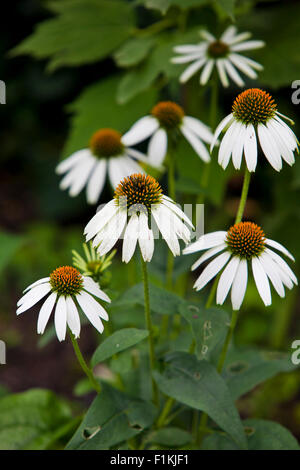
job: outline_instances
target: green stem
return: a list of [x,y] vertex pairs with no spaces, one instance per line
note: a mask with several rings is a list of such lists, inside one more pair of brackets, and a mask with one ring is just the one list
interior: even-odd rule
[[241,196],[239,206],[236,217],[235,222],[235,224],[238,224],[242,219],[247,199],[250,182],[251,177],[251,173],[249,172],[247,168],[246,167],[244,178]]
[[232,313],[231,321],[225,340],[219,359],[217,369],[219,373],[221,373],[223,368],[226,357],[231,340],[237,323],[238,315],[239,310],[233,310]]
[[144,296],[145,316],[146,326],[149,332],[148,340],[149,356],[150,371],[151,375],[152,388],[152,392],[153,402],[157,405],[159,404],[158,395],[158,390],[153,378],[152,373],[154,369],[155,363],[155,356],[153,336],[153,330],[151,318],[150,304],[149,289],[148,272],[146,263],[143,258],[141,253],[141,261],[143,277],[144,291]]
[[82,354],[77,341],[74,335],[70,332],[69,331],[70,338],[77,358],[80,365],[82,369],[89,379],[92,386],[96,391],[99,394],[101,391],[101,387],[99,383],[95,378],[92,371],[87,364]]
[[157,428],[159,428],[163,427],[164,424],[166,419],[169,414],[174,403],[174,399],[170,397],[169,396],[165,403],[164,407],[157,421]]

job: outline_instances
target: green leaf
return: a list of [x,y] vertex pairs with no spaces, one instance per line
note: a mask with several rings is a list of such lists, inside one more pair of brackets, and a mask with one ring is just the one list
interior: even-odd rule
[[207,309],[202,305],[190,302],[191,303],[186,302],[179,306],[179,312],[189,324],[191,328],[196,345],[196,354],[199,359],[209,359],[216,346],[223,343],[228,330],[229,316],[227,312],[220,308],[213,308]]
[[234,399],[238,398],[251,390],[257,385],[281,372],[287,372],[295,369],[297,367],[291,363],[290,355],[279,352],[260,351],[253,349],[234,348],[229,351],[227,357],[222,375],[225,379]]
[[215,0],[215,4],[217,8],[222,14],[224,17],[228,16],[234,19],[234,12],[235,8],[236,0]]
[[60,0],[60,2],[52,2],[51,7],[58,15],[39,24],[35,32],[12,50],[13,55],[22,54],[30,54],[38,58],[50,58],[49,69],[53,70],[61,66],[72,66],[85,64],[100,60],[107,56],[117,48],[131,34],[131,30],[134,25],[134,16],[132,8],[128,2],[113,0]]
[[[180,297],[175,294],[154,285],[150,283],[149,289],[150,291],[150,307],[152,311],[156,313],[161,314],[173,315],[179,312],[179,306],[183,301]],[[143,285],[144,284],[140,283],[127,290],[120,298],[116,300],[110,308],[112,310],[118,310],[122,307],[127,307],[131,305],[144,305],[144,294]]]
[[111,127],[121,132],[125,132],[137,119],[148,113],[156,99],[156,94],[155,90],[147,91],[127,105],[119,105],[115,99],[116,89],[120,79],[117,75],[113,77],[103,80],[87,88],[73,103],[68,106],[68,111],[74,113],[71,125],[71,131],[64,149],[63,154],[67,156],[79,149],[84,148],[88,145],[91,135],[101,127]]
[[17,250],[21,247],[24,241],[23,237],[5,232],[0,232],[0,271],[4,269]]
[[62,434],[62,429],[69,425],[72,416],[69,406],[50,391],[39,389],[35,389],[25,392],[6,396],[0,400],[0,450],[13,450],[46,449]]
[[146,57],[156,42],[155,38],[151,37],[147,37],[143,38],[134,38],[130,39],[123,44],[115,53],[114,58],[116,62],[119,67],[130,67],[139,63]]
[[156,414],[156,409],[151,403],[131,398],[117,390],[104,384],[101,394],[95,398],[78,429],[67,446],[67,449],[94,450],[101,449],[108,449],[133,437],[152,425]]
[[[276,88],[286,86],[290,87],[292,81],[299,76],[300,58],[300,46],[299,25],[300,5],[295,3],[293,4],[279,5],[280,1],[276,6],[254,10],[241,19],[240,24],[241,28],[251,31],[254,39],[261,39],[265,41],[267,46],[254,52],[256,58],[264,67],[263,71],[259,72],[259,80],[265,86],[269,86]],[[268,19],[267,23],[265,20],[266,16]],[[248,56],[252,57],[252,53]]]
[[195,356],[185,353],[178,353],[169,354],[169,365],[163,375],[155,371],[154,377],[161,391],[167,395],[188,406],[206,412],[222,429],[226,431],[241,448],[246,448],[246,440],[238,413],[231,398],[230,393],[225,382],[212,365],[206,361],[198,361]]
[[151,9],[155,9],[159,10],[162,14],[165,14],[169,8],[169,7],[174,6],[180,7],[182,9],[197,8],[209,3],[209,0],[142,0],[141,3],[144,3],[147,8]]
[[[279,424],[275,422],[263,420],[249,419],[242,422],[244,423],[248,442],[249,450],[299,450],[300,448],[298,442],[290,432],[290,431]],[[238,448],[232,440],[228,436],[224,436],[217,434],[213,434],[213,435],[206,437],[203,442],[202,449],[207,450],[237,450]]]
[[151,434],[147,440],[154,443],[164,446],[176,447],[185,445],[192,441],[193,437],[190,433],[182,429],[174,427],[168,427],[166,428],[160,429]]
[[134,328],[126,328],[117,331],[104,340],[98,347],[94,353],[91,362],[93,367],[100,362],[102,362],[111,357],[115,354],[131,347],[145,339],[149,334],[148,330],[141,330]]

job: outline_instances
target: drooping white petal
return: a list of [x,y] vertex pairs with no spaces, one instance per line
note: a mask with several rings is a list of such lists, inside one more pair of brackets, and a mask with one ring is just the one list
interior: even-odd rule
[[249,58],[236,53],[233,54],[236,54],[234,55],[239,57],[239,59],[241,59],[251,67],[256,70],[260,71],[263,70],[263,66],[257,62]]
[[266,306],[270,306],[272,302],[271,297],[271,292],[268,278],[266,273],[258,257],[253,257],[252,260],[252,270],[257,289],[261,298]]
[[64,189],[71,188],[76,183],[81,182],[81,175],[82,169],[89,168],[91,167],[91,162],[95,162],[93,163],[96,164],[96,159],[89,150],[86,150],[78,162],[75,163],[69,171],[67,171],[63,178],[60,182],[59,187],[62,190],[66,190]]
[[212,152],[212,150],[214,147],[217,141],[220,134],[225,127],[229,124],[230,124],[233,119],[233,114],[231,113],[223,119],[219,124],[216,129],[214,135],[213,140],[210,147],[210,152]]
[[198,240],[191,244],[183,250],[183,254],[188,254],[196,252],[202,250],[204,250],[215,247],[224,243],[226,238],[227,232],[225,231],[216,231],[218,232],[214,232],[201,236]]
[[150,262],[152,258],[154,250],[154,239],[152,230],[148,226],[148,217],[145,213],[141,212],[138,218],[139,219],[138,240],[143,259],[146,262]]
[[226,248],[226,244],[224,243],[208,250],[203,254],[202,254],[196,262],[192,265],[191,270],[193,271],[196,269],[203,263],[213,256]]
[[240,56],[237,54],[232,53],[232,54],[229,55],[228,58],[234,65],[236,67],[241,71],[248,76],[253,79],[255,79],[257,78],[257,74],[250,66],[246,61],[242,60],[242,56]]
[[80,319],[77,307],[74,302],[72,298],[68,295],[65,300],[66,300],[67,316],[67,324],[75,337],[75,338],[79,338],[81,328]]
[[18,315],[22,313],[30,308],[42,299],[45,295],[49,293],[51,289],[51,287],[49,283],[45,283],[37,286],[32,289],[25,294],[19,301],[17,305],[19,306],[16,313]]
[[60,342],[64,340],[65,340],[67,324],[67,308],[66,301],[64,296],[59,296],[58,300],[57,301],[55,312],[54,319],[55,328],[58,339]]
[[250,172],[254,172],[256,168],[257,160],[257,143],[255,131],[254,127],[252,124],[248,124],[247,127],[244,144],[244,150],[246,162],[248,169]]
[[37,333],[39,334],[43,334],[48,322],[53,308],[57,297],[57,294],[53,292],[50,295],[45,301],[42,306],[39,313],[37,325]]
[[76,165],[78,165],[81,160],[85,157],[91,155],[91,153],[89,149],[84,149],[77,151],[70,156],[63,160],[57,165],[56,169],[56,173],[61,174],[66,172]]
[[296,150],[298,146],[297,139],[295,135],[288,125],[283,121],[276,115],[275,117],[270,120],[277,130],[277,131],[281,136],[284,140],[286,140],[291,150]]
[[183,125],[195,134],[205,142],[209,144],[211,144],[211,143],[213,139],[213,133],[212,133],[210,128],[198,119],[195,118],[190,116],[184,116],[183,119]]
[[86,241],[91,240],[96,234],[96,233],[100,231],[117,212],[118,208],[114,199],[110,200],[102,209],[95,214],[86,226],[84,230],[84,234],[86,235]]
[[284,297],[285,296],[285,292],[283,284],[277,268],[271,257],[266,253],[262,253],[259,257],[261,263],[263,268],[280,297]]
[[253,49],[257,49],[265,46],[265,45],[264,41],[258,40],[250,40],[252,41],[247,41],[236,44],[232,46],[231,45],[231,50],[236,52],[241,51],[243,51]]
[[280,266],[280,267],[285,273],[294,283],[296,286],[298,283],[297,278],[289,266],[285,261],[285,260],[272,250],[266,247],[265,252],[268,253],[275,262],[276,264]]
[[223,59],[217,59],[216,62],[216,64],[219,76],[222,84],[225,88],[229,86],[229,81],[226,73],[225,66],[225,60]]
[[177,237],[178,238],[182,239],[185,243],[189,243],[191,236],[190,230],[176,213],[172,210],[171,210],[163,203],[160,207],[161,212],[165,214],[165,218],[169,220],[170,230],[172,232],[174,232]]
[[283,245],[278,242],[271,239],[266,239],[266,244],[271,247],[276,249],[279,251],[280,251],[288,257],[293,261],[295,261],[295,259],[293,256]]
[[225,59],[224,61],[224,65],[226,70],[228,74],[231,78],[238,86],[243,87],[244,85],[244,81],[228,59]]
[[186,83],[202,66],[207,62],[207,58],[205,57],[198,60],[197,60],[187,67],[184,71],[180,76],[179,79],[180,83]]
[[83,312],[94,327],[101,333],[103,332],[104,328],[102,322],[100,318],[100,311],[102,316],[103,314],[100,304],[97,303],[93,297],[83,291],[76,295],[76,299],[82,309]]
[[238,133],[239,129],[236,121],[234,121],[227,130],[222,140],[219,148],[218,157],[218,162],[222,167],[225,170],[230,160],[230,157],[232,153],[235,142],[235,140],[234,136]]
[[231,291],[231,299],[233,310],[239,310],[243,301],[245,294],[247,285],[248,275],[248,271],[247,262],[245,259],[241,259],[236,272]]
[[134,213],[130,218],[126,228],[125,230],[123,243],[122,250],[122,261],[126,263],[128,263],[132,257],[134,253],[135,250],[138,237],[138,231],[139,225],[138,216]]
[[238,122],[237,123],[237,131],[235,137],[235,142],[233,146],[232,155],[232,161],[235,169],[240,169],[242,160],[244,145],[245,140],[247,131],[247,126],[242,123]]
[[87,187],[87,199],[90,204],[95,204],[98,200],[101,193],[103,189],[106,177],[107,163],[105,159],[101,159],[96,165],[88,182]]
[[226,298],[234,280],[240,261],[240,257],[234,256],[229,262],[222,273],[219,280],[217,290],[216,299],[216,303],[222,305]]
[[205,85],[208,81],[211,75],[213,69],[214,63],[215,65],[215,60],[211,59],[209,60],[208,60],[203,69],[200,78],[200,83],[201,85]]
[[122,143],[126,146],[134,145],[146,139],[152,135],[158,128],[159,124],[158,120],[154,117],[149,115],[150,116],[145,116],[139,119],[129,130],[129,131],[124,134],[121,139]]
[[168,217],[168,213],[164,210],[164,206],[160,205],[152,210],[152,214],[155,221],[158,227],[158,228],[174,256],[180,255],[180,247],[176,234],[175,236],[174,228],[172,225],[170,217]]
[[85,158],[83,162],[79,164],[76,168],[76,173],[74,173],[74,178],[72,183],[70,186],[69,190],[69,194],[72,198],[73,197],[77,196],[82,190],[87,183],[88,180],[90,175],[91,175],[92,171],[96,165],[97,161],[94,157],[90,156],[92,157],[86,158]]
[[100,231],[94,241],[99,245],[97,249],[98,253],[102,256],[110,251],[120,237],[125,227],[126,222],[127,218],[127,210],[119,210],[111,220],[108,223],[101,232]]
[[185,221],[187,225],[188,225],[193,229],[194,227],[191,221],[187,215],[183,212],[179,205],[180,204],[175,203],[173,200],[168,198],[167,196],[163,195],[162,200],[162,204],[166,206],[178,215],[179,218]]
[[165,129],[159,128],[150,139],[148,148],[149,164],[155,167],[160,167],[167,153],[168,138]]
[[198,155],[203,161],[208,162],[210,161],[210,157],[209,153],[204,145],[200,139],[191,131],[183,123],[180,128],[182,133],[188,141]]
[[263,151],[266,157],[271,165],[276,171],[280,171],[282,167],[282,162],[280,154],[269,133],[265,125],[260,123],[257,128],[258,135],[260,144]]
[[[37,281],[36,281],[27,287],[23,292],[24,294],[31,289],[36,286],[47,282],[51,279],[50,278],[49,276],[44,278],[43,278]],[[18,303],[19,304],[20,300]]]
[[295,163],[295,159],[293,151],[290,147],[288,142],[284,139],[280,133],[279,133],[274,125],[273,120],[271,120],[266,123],[267,127],[271,135],[271,136],[274,140],[283,159],[291,166]]
[[212,261],[211,261],[201,274],[197,280],[194,285],[194,287],[197,291],[202,289],[213,277],[215,277],[218,272],[221,271],[231,256],[231,253],[230,253],[226,251],[218,256]]
[[107,294],[103,291],[101,290],[99,286],[92,278],[87,276],[83,276],[83,286],[85,290],[104,301],[110,303],[111,301]]

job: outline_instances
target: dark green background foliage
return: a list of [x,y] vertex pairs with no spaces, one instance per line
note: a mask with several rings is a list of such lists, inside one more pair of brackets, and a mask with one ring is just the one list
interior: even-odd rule
[[[71,249],[81,250],[83,228],[96,209],[87,205],[84,193],[74,199],[58,189],[59,178],[53,173],[57,162],[77,149],[85,147],[91,134],[100,127],[113,127],[124,133],[139,117],[148,113],[158,100],[171,99],[182,105],[187,113],[209,123],[209,87],[202,89],[194,78],[182,89],[177,80],[183,68],[169,62],[174,45],[198,41],[198,30],[204,26],[218,35],[234,20],[241,31],[250,30],[255,39],[265,39],[266,47],[249,55],[265,66],[257,81],[247,80],[246,87],[258,86],[273,94],[280,111],[295,120],[295,133],[300,136],[299,107],[291,103],[291,83],[300,78],[299,1],[215,0],[63,0],[51,1],[25,0],[8,3],[0,41],[0,79],[5,80],[7,88],[7,104],[0,107],[1,177],[0,217],[1,323],[0,338],[7,343],[7,365],[0,366],[0,449],[39,449],[68,447],[74,449],[128,448],[140,444],[149,448],[195,448],[192,425],[196,410],[207,411],[212,432],[203,442],[204,449],[296,449],[300,431],[299,373],[290,361],[291,342],[300,337],[298,289],[292,290],[283,301],[274,294],[272,306],[264,309],[253,284],[249,284],[238,326],[235,346],[230,350],[222,375],[217,374],[215,367],[226,332],[230,308],[205,310],[203,306],[208,290],[198,293],[192,292],[193,276],[188,274],[192,256],[175,259],[175,293],[164,291],[166,248],[158,243],[150,268],[152,313],[154,319],[160,369],[155,372],[155,379],[161,392],[177,400],[174,419],[163,429],[151,429],[157,412],[149,401],[150,388],[143,308],[143,295],[139,265],[123,266],[118,256],[114,259],[109,294],[114,300],[110,308],[110,321],[101,340],[89,327],[83,327],[80,344],[85,354],[91,357],[104,385],[103,395],[93,400],[90,388],[74,361],[70,345],[58,343],[50,325],[42,339],[36,336],[36,308],[16,319],[15,304],[25,286],[46,275],[59,265],[71,264]],[[291,169],[286,164],[277,175],[262,156],[251,184],[245,217],[262,226],[269,237],[286,245],[296,258],[295,273],[300,275],[300,158]],[[207,188],[200,186],[203,163],[182,140],[176,153],[177,202],[194,202],[197,194],[205,194],[205,232],[223,229],[233,223],[242,184],[242,172],[224,171],[213,161]],[[232,85],[219,93],[218,121],[230,112],[231,103],[240,90]],[[161,315],[168,315],[176,333],[166,342],[159,342]],[[112,197],[108,185],[99,202],[106,202]],[[162,187],[167,193],[167,178],[159,174]],[[195,355],[188,353],[192,338],[195,342]],[[91,404],[82,422],[83,412]]]

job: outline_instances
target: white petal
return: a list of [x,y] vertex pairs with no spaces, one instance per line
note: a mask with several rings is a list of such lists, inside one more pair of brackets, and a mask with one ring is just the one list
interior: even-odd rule
[[209,144],[211,144],[211,143],[213,139],[213,133],[212,133],[210,128],[198,119],[195,118],[190,116],[184,116],[183,119],[184,126],[194,133],[195,134],[205,142]]
[[182,74],[181,74],[179,79],[180,83],[185,83],[200,69],[203,65],[203,64],[207,62],[207,58],[205,57],[198,60],[197,60],[186,68]]
[[183,220],[193,229],[194,227],[191,221],[188,217],[182,210],[179,204],[175,203],[173,200],[168,198],[164,195],[163,194],[162,200],[162,204],[166,206],[174,212],[179,218]]
[[98,234],[94,241],[98,246],[99,242],[100,244],[97,250],[101,257],[102,256],[110,251],[116,243],[120,237],[125,227],[127,219],[127,210],[119,210],[116,214]]
[[266,157],[271,165],[276,171],[280,171],[282,167],[282,162],[281,158],[280,153],[276,145],[272,139],[271,135],[266,126],[262,124],[258,124],[257,130],[261,147]]
[[268,278],[264,269],[259,259],[260,258],[255,257],[253,258],[252,259],[252,270],[255,282],[259,293],[265,305],[266,306],[272,305],[271,304],[271,292],[269,283]]
[[266,273],[274,287],[276,291],[279,295],[280,297],[284,297],[285,296],[285,292],[283,284],[277,268],[271,257],[266,253],[262,253],[259,257],[261,263]]
[[283,121],[276,115],[275,118],[271,119],[270,122],[276,127],[277,131],[281,136],[284,140],[286,140],[288,145],[291,150],[296,150],[298,147],[297,139],[295,135],[288,125]]
[[240,257],[234,256],[229,262],[222,273],[219,280],[217,289],[216,302],[218,304],[223,304],[226,298],[234,280],[240,261]]
[[251,33],[249,32],[244,32],[239,34],[238,34],[227,40],[227,44],[231,45],[230,46],[246,40],[250,38],[251,37]]
[[[202,43],[198,44],[192,44],[182,45],[176,46],[173,48],[174,52],[182,54],[198,53],[199,51],[203,51],[204,47],[203,47]],[[205,48],[207,47],[205,44]]]
[[[149,158],[143,153],[137,150],[130,147],[126,147],[125,151],[126,155],[126,159],[127,157],[131,157],[130,160],[136,165],[138,165],[139,166],[135,166],[136,170],[134,170],[140,172],[144,173],[144,171],[138,164],[135,160],[149,164]],[[133,173],[128,173],[131,174]]]
[[218,232],[214,232],[201,236],[198,240],[191,244],[183,250],[183,254],[188,254],[196,252],[202,250],[204,250],[215,247],[224,243],[226,238],[227,232],[225,231],[216,231]]
[[204,57],[204,50],[202,47],[202,49],[192,53],[175,57],[171,58],[171,63],[178,64],[188,63],[189,62],[194,61],[203,57]]
[[244,82],[242,78],[241,78],[239,74],[233,66],[229,60],[225,59],[224,61],[224,65],[226,70],[228,74],[231,78],[238,86],[242,87],[244,86]]
[[66,172],[79,163],[84,157],[92,155],[89,149],[83,149],[74,153],[70,156],[59,163],[56,168],[56,173],[61,174]]
[[296,286],[298,283],[297,278],[287,263],[276,253],[272,250],[266,247],[265,252],[268,253],[275,262],[285,273],[294,283]]
[[152,230],[149,229],[148,224],[148,216],[143,212],[138,216],[139,222],[139,234],[138,238],[139,244],[143,259],[146,262],[150,262],[152,258],[154,250],[154,239]]
[[257,62],[249,58],[236,53],[233,55],[238,56],[239,59],[241,59],[251,67],[256,70],[260,71],[263,70],[263,66]]
[[228,58],[237,68],[248,76],[253,79],[256,79],[257,77],[257,73],[251,68],[247,62],[242,60],[241,57],[243,57],[233,53],[234,54],[230,54]]
[[126,228],[125,230],[123,243],[122,250],[122,261],[126,263],[128,263],[132,257],[134,253],[135,250],[138,237],[138,229],[139,225],[138,216],[134,213],[130,218]]
[[277,131],[276,126],[274,126],[273,120],[272,120],[266,123],[266,125],[271,134],[271,135],[274,140],[283,159],[291,166],[295,163],[295,158],[293,152],[293,148],[290,147],[289,142],[286,141],[283,137],[281,133]]
[[243,301],[245,294],[247,285],[248,273],[247,261],[245,259],[241,259],[238,267],[236,273],[232,286],[231,293],[231,299],[233,310],[239,310]]
[[237,52],[238,51],[243,51],[253,49],[257,49],[265,46],[265,45],[264,41],[256,40],[250,40],[252,41],[248,41],[236,44],[230,47],[232,48],[229,48],[233,51]]
[[224,252],[208,264],[208,266],[206,267],[193,286],[197,291],[202,289],[213,277],[215,277],[218,272],[221,271],[231,256],[231,253],[227,252]]
[[216,143],[219,136],[222,131],[233,119],[233,114],[231,113],[222,120],[217,127],[214,134],[213,140],[210,147],[210,152],[211,152]]
[[87,187],[87,199],[90,204],[95,204],[98,200],[103,189],[104,183],[105,183],[106,175],[107,163],[105,159],[101,159],[96,165],[90,178]]
[[235,120],[227,130],[221,142],[218,154],[218,162],[222,167],[225,170],[230,160],[230,157],[232,153],[235,142],[235,135],[238,134],[239,128],[236,121]]
[[151,138],[149,142],[148,150],[149,160],[149,164],[155,167],[160,167],[167,153],[167,147],[168,143],[167,134],[164,129],[160,128],[154,134]]
[[118,208],[114,199],[109,202],[99,211],[92,218],[86,226],[84,230],[84,234],[86,234],[86,241],[88,241],[95,236],[97,232],[99,232],[116,213]]
[[235,136],[235,141],[232,152],[232,161],[235,169],[240,169],[242,160],[243,151],[247,130],[247,126],[239,122],[237,122],[237,132]]
[[[24,294],[31,289],[36,286],[47,282],[50,280],[50,277],[46,277],[41,279],[37,281],[36,281],[27,287],[23,292]],[[19,302],[18,303],[19,305]]]
[[158,228],[174,256],[180,255],[180,246],[177,237],[174,232],[174,228],[169,217],[167,213],[164,209],[164,206],[160,205],[160,206],[152,210],[152,214],[155,221],[158,227]]
[[244,148],[245,157],[248,169],[250,172],[254,172],[256,168],[257,160],[257,143],[255,131],[253,124],[249,124],[248,123],[245,137]]
[[182,133],[186,138],[195,151],[198,155],[203,161],[208,162],[210,161],[210,156],[208,151],[200,139],[191,131],[183,124],[180,129]]
[[45,283],[47,284],[42,284],[35,287],[24,295],[19,301],[17,305],[19,305],[19,306],[16,313],[18,315],[29,309],[38,302],[47,294],[50,292],[51,288],[50,283]]
[[192,266],[191,269],[193,271],[198,268],[201,264],[216,254],[225,249],[227,245],[224,243],[208,250],[203,254],[200,257]]
[[96,311],[92,301],[92,297],[88,294],[84,292],[82,292],[76,295],[76,299],[82,309],[83,312],[86,316],[92,325],[101,333],[103,332],[104,328],[101,320],[97,310]]
[[295,259],[291,253],[282,245],[276,241],[270,239],[266,239],[266,243],[267,245],[272,247],[280,251],[288,257],[293,261],[295,261]]
[[229,86],[229,81],[226,72],[224,62],[225,64],[225,60],[223,59],[217,59],[216,62],[216,64],[219,76],[222,84],[225,88]]
[[127,157],[123,156],[125,155],[114,158],[110,158],[108,162],[108,174],[111,185],[113,189],[115,189],[123,178],[129,175],[127,173],[127,168],[125,165],[125,158]]
[[155,117],[151,116],[144,116],[137,121],[129,130],[129,131],[124,134],[121,139],[122,143],[126,146],[134,145],[146,139],[156,131],[159,127],[159,123]]
[[236,26],[232,25],[230,25],[223,33],[220,38],[220,40],[228,43],[233,37],[235,37],[237,30]]
[[65,300],[66,300],[67,313],[67,323],[71,331],[75,337],[76,338],[78,338],[80,334],[81,327],[79,314],[76,306],[73,300],[69,295]]
[[201,85],[205,85],[209,79],[211,75],[213,68],[215,61],[216,60],[210,59],[205,65],[201,74],[200,79],[200,83]]
[[67,324],[67,308],[66,301],[64,296],[59,296],[58,300],[57,301],[55,312],[54,321],[56,332],[58,339],[60,342],[64,340],[65,340]]
[[72,198],[73,197],[77,196],[82,190],[87,183],[87,182],[89,178],[92,173],[92,171],[96,165],[97,161],[94,157],[89,157],[91,158],[85,158],[83,162],[79,164],[76,168],[76,173],[74,173],[74,178],[69,190],[69,194]]
[[85,290],[104,301],[110,303],[111,301],[110,299],[105,292],[101,290],[99,286],[91,277],[85,276],[83,278],[83,285]]
[[204,40],[208,41],[213,42],[216,40],[215,36],[211,34],[211,33],[206,30],[202,30],[200,31],[200,35]]
[[57,293],[51,293],[51,295],[46,299],[41,308],[39,313],[37,325],[37,333],[39,334],[43,334],[48,322],[53,308],[57,297]]

